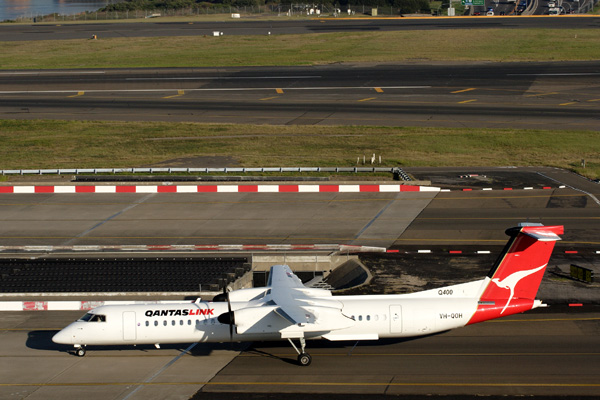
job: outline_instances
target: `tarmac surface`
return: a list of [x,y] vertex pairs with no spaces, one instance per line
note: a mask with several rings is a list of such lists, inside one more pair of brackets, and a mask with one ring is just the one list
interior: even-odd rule
[[260,35],[275,34],[293,34],[380,31],[401,30],[425,30],[477,28],[525,29],[530,28],[577,29],[600,27],[600,17],[582,15],[557,18],[547,18],[520,16],[516,17],[498,17],[404,18],[387,19],[383,18],[337,19],[314,19],[287,21],[283,20],[259,20],[172,22],[144,21],[144,23],[98,23],[91,21],[87,23],[71,23],[65,24],[61,21],[51,24],[14,25],[4,24],[0,25],[0,41],[53,40],[87,39],[96,34],[99,38],[128,37],[211,36],[216,31],[228,35]]
[[165,346],[159,350],[146,346],[115,348],[89,348],[88,354],[82,358],[67,354],[69,347],[51,343],[51,337],[58,329],[80,316],[79,312],[5,312],[0,318],[0,356],[3,361],[0,365],[0,398],[47,399],[51,398],[124,399],[187,399],[200,390],[197,398],[220,399],[223,393],[238,393],[237,398],[243,393],[264,393],[272,399],[274,393],[303,393],[370,394],[370,399],[401,395],[449,395],[558,396],[596,396],[599,388],[597,378],[600,373],[600,313],[593,309],[577,313],[546,309],[475,325],[438,335],[412,340],[349,343],[309,342],[308,349],[313,357],[311,367],[299,367],[294,362],[295,354],[287,342],[257,343],[250,345],[197,345]]
[[15,119],[44,119],[144,121],[179,121],[213,123],[234,123],[296,125],[357,125],[568,129],[598,130],[600,126],[600,86],[598,82],[600,67],[599,62],[558,62],[552,63],[393,64],[370,65],[348,64],[302,67],[265,67],[170,69],[121,69],[30,71],[5,71],[0,73],[0,117]]
[[[4,312],[0,314],[0,398],[187,399],[196,394],[207,399],[237,398],[248,393],[265,393],[266,398],[281,398],[281,393],[307,394],[365,394],[371,399],[402,395],[447,395],[570,396],[574,398],[598,395],[600,315],[592,300],[597,299],[597,289],[569,281],[554,269],[570,262],[598,265],[599,185],[574,174],[553,168],[421,169],[409,171],[419,178],[428,177],[452,191],[435,193],[345,193],[291,194],[230,193],[164,194],[0,194],[0,239],[7,244],[86,244],[261,243],[336,243],[382,245],[400,251],[388,257],[401,265],[395,284],[375,282],[376,286],[403,291],[415,290],[455,279],[477,279],[484,275],[501,244],[505,243],[504,229],[523,221],[565,225],[564,241],[559,243],[539,297],[545,300],[580,301],[585,305],[570,309],[552,307],[417,340],[373,343],[349,343],[309,342],[308,349],[314,358],[309,368],[293,365],[294,353],[287,343],[258,343],[248,346],[186,344],[156,349],[150,347],[90,348],[84,359],[67,354],[69,347],[52,344],[51,336],[83,312]],[[451,258],[448,249],[465,251],[457,258]],[[417,249],[429,248],[433,254],[416,254]],[[490,255],[474,255],[479,250],[493,250]],[[46,256],[44,252],[31,252],[28,257]],[[576,249],[578,254],[571,256],[565,252]],[[513,182],[514,190],[504,190]]]

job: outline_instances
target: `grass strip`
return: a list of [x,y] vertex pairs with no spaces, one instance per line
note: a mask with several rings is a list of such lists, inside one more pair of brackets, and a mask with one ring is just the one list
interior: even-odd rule
[[[295,126],[239,125],[156,122],[113,122],[34,120],[1,120],[0,125],[0,169],[142,167],[173,159],[222,156],[232,157],[245,167],[274,166],[356,166],[358,158],[370,158],[373,153],[382,157],[382,166],[510,166],[547,165],[570,169],[591,178],[600,178],[600,132],[496,129],[342,126]],[[582,158],[586,160],[586,169],[580,166]]]
[[87,38],[73,40],[0,42],[0,69],[118,68],[161,67],[265,66],[306,65],[346,62],[479,61],[511,62],[522,61],[559,61],[600,60],[600,37],[596,29],[513,29],[453,29],[449,30],[418,30],[410,31],[306,34],[302,35],[226,36],[217,37],[207,36],[147,38],[101,38],[94,40]]

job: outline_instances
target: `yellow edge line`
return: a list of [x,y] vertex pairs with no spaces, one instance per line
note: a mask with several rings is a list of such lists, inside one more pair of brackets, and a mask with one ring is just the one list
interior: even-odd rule
[[360,102],[369,101],[377,98],[373,97],[370,97],[372,98],[367,98],[359,100],[357,101]]
[[542,93],[527,95],[523,97],[537,97],[551,95],[558,94],[558,92],[549,92],[547,93]]
[[84,91],[80,91],[75,95],[67,96],[70,98],[76,97],[84,95],[85,92]]
[[558,105],[563,106],[575,104],[578,102],[566,102],[568,103],[562,103]]
[[167,99],[181,96],[185,94],[184,90],[178,90],[178,94],[176,95],[168,96],[162,98]]
[[472,100],[467,100],[458,102],[458,104],[464,104],[472,102],[476,102],[478,100],[474,99],[470,99]]
[[453,94],[466,92],[476,90],[476,88],[466,88],[468,89],[459,90],[451,92]]
[[467,386],[474,387],[600,387],[600,383],[490,383],[479,383],[455,382],[451,383],[429,382],[308,382],[304,381],[300,382],[228,382],[223,382],[96,382],[68,383],[0,383],[0,387],[13,387],[30,386],[53,387],[67,386],[67,387],[90,386],[165,386],[188,385],[232,385],[239,386],[243,385],[256,386],[402,386],[406,387],[411,386],[429,386],[452,387],[463,387]]

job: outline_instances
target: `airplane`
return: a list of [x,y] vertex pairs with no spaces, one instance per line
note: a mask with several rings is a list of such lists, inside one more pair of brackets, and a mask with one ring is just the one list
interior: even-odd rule
[[[330,290],[306,287],[287,265],[272,265],[267,286],[236,290],[216,296],[212,301],[200,301],[172,304],[105,305],[95,308],[54,335],[52,339],[55,343],[73,345],[77,356],[85,356],[87,345],[125,345],[152,344],[159,348],[161,344],[208,342],[234,342],[288,340],[298,354],[298,365],[309,366],[313,358],[306,352],[306,339],[325,339],[331,341],[357,341],[424,336],[526,311],[545,305],[535,297],[555,244],[564,232],[563,226],[545,226],[535,223],[520,223],[517,227],[506,229],[509,241],[486,277],[480,280],[413,293],[392,295],[363,295],[333,296]],[[300,349],[293,341],[299,341]]]

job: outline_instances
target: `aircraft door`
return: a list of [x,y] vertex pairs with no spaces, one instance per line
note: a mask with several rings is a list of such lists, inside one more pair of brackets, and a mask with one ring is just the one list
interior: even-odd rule
[[135,312],[129,311],[127,312],[123,312],[123,318],[122,316],[123,324],[123,340],[127,341],[131,341],[136,340],[137,336],[136,335],[136,317]]
[[402,331],[402,313],[401,306],[397,305],[391,305],[390,308],[390,333],[401,333]]

